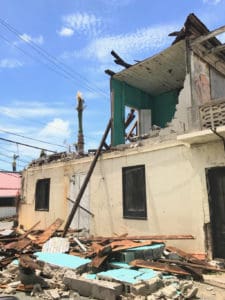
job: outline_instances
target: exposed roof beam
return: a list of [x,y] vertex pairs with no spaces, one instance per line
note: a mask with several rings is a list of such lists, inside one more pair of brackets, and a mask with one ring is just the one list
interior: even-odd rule
[[209,33],[205,35],[203,35],[197,38],[191,42],[192,47],[193,46],[201,43],[222,33],[225,32],[225,26],[223,26],[219,28],[215,30],[214,30]]
[[127,63],[113,50],[111,52],[111,55],[115,57],[115,60],[114,61],[116,64],[124,66],[126,68],[128,68],[132,65]]
[[216,47],[213,47],[213,48],[205,52],[205,56],[206,55],[213,53],[217,53],[221,51],[225,50],[225,44],[223,44]]

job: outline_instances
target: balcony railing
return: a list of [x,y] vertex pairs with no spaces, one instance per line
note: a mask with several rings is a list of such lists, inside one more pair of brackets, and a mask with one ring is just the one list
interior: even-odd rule
[[221,99],[217,99],[207,103],[199,107],[200,121],[201,129],[214,128],[225,125],[225,98]]

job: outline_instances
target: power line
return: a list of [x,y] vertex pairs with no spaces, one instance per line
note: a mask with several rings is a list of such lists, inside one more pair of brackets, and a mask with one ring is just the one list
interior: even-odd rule
[[69,79],[70,81],[70,78],[64,74],[58,71],[57,69],[53,68],[38,58],[32,55],[26,51],[22,49],[16,45],[14,44],[4,36],[0,34],[0,38],[1,38],[11,46],[11,45],[15,48],[17,49],[25,55],[38,62],[41,64],[43,64],[49,69],[54,72],[55,72],[59,75],[63,76],[65,79]]
[[[8,164],[12,165],[12,162],[6,161],[8,160],[0,159],[0,161],[1,161]],[[17,164],[18,166],[23,168],[26,166],[24,165],[22,166],[21,164]]]
[[1,129],[0,130],[0,131],[8,134],[13,135],[24,138],[31,140],[40,142],[42,143],[51,145],[60,147],[64,148],[68,148],[65,146],[56,144],[45,141],[39,140],[40,139],[36,139],[29,137],[27,137],[23,135],[18,134],[8,131]]
[[50,150],[43,148],[42,148],[35,146],[23,143],[16,141],[12,141],[14,140],[7,139],[0,137],[0,140],[3,140],[8,142],[17,144],[28,147],[37,149],[42,150],[53,153],[58,153],[55,151]]
[[104,91],[95,86],[95,88],[89,85],[88,80],[82,76],[82,75],[77,72],[76,72],[71,68],[49,53],[30,39],[25,39],[22,37],[22,33],[20,32],[14,27],[7,22],[0,18],[0,24],[6,28],[8,30],[17,36],[17,38],[30,45],[31,48],[60,70],[61,71],[63,72],[72,79],[83,81],[83,83],[88,90],[89,88],[89,91],[96,91],[100,93],[105,96],[108,96]]
[[[0,156],[1,155],[8,158],[12,158],[13,160],[13,156],[11,156],[4,154],[0,152]],[[29,163],[29,161],[27,161],[17,158],[17,160],[25,163]]]

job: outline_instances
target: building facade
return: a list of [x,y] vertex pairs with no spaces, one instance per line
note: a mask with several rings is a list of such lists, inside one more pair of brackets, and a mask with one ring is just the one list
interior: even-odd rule
[[[224,147],[225,127],[225,47],[216,37],[222,30],[210,32],[196,16],[192,14],[187,17],[184,28],[173,34],[177,37],[171,46],[158,54],[112,75],[110,79],[111,105],[111,148],[103,153],[98,161],[71,226],[73,228],[85,228],[90,234],[108,236],[115,234],[144,235],[193,235],[193,240],[174,240],[169,243],[193,253],[225,258],[224,230],[225,224],[225,151]],[[19,216],[20,223],[28,227],[41,220],[40,227],[45,228],[58,217],[66,220],[77,194],[88,171],[93,157],[87,156],[81,158],[67,153],[58,159],[33,162],[24,172],[23,193]]]

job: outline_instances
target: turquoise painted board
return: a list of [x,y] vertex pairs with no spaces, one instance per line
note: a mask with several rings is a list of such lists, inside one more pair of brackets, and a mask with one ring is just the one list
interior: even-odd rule
[[108,280],[113,279],[122,282],[126,283],[135,284],[143,280],[148,280],[152,278],[156,277],[160,274],[159,273],[153,270],[149,269],[149,272],[145,272],[137,270],[129,269],[125,269],[121,268],[123,269],[118,269],[110,270],[103,272],[101,272],[97,274],[97,278]]
[[33,254],[38,257],[37,258],[37,259],[45,262],[59,267],[71,268],[75,269],[90,262],[92,260],[88,259],[80,258],[80,257],[62,253],[53,253],[41,252],[37,252]]

